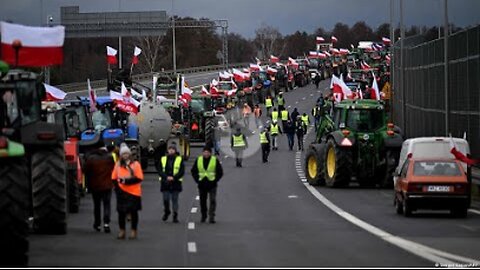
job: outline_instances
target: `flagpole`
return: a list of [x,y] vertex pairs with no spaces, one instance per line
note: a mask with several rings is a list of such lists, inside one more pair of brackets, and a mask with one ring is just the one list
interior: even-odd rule
[[445,96],[445,134],[448,135],[449,131],[449,84],[449,77],[448,79],[449,71],[449,63],[448,56],[449,58],[448,49],[448,40],[449,32],[448,9],[448,1],[444,0],[444,59],[445,63],[444,72]]

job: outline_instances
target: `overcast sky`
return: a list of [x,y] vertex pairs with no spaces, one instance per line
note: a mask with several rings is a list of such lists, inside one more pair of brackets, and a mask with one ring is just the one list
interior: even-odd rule
[[[341,22],[351,25],[357,21],[365,21],[374,28],[384,22],[389,22],[390,18],[389,7],[390,0],[174,0],[174,14],[179,16],[204,17],[214,19],[227,19],[229,23],[229,32],[239,33],[246,37],[253,37],[255,29],[263,23],[276,27],[284,34],[289,34],[299,30],[311,33],[320,26],[330,31],[336,22]],[[0,20],[7,20],[30,25],[38,25],[46,20],[48,15],[52,15],[55,22],[59,22],[59,6],[80,5],[80,12],[129,11],[165,10],[170,16],[172,9],[172,0],[2,0],[0,7]],[[443,0],[405,0],[405,21],[407,25],[424,25],[431,26],[441,24],[443,19]],[[459,26],[480,24],[480,0],[449,0],[449,20]],[[395,0],[396,5],[395,20],[398,24],[399,0]]]

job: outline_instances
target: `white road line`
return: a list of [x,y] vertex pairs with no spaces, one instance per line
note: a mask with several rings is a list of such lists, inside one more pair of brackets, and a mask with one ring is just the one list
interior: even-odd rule
[[188,252],[191,253],[197,253],[197,247],[195,242],[188,242]]
[[193,207],[191,210],[191,213],[197,213],[198,208],[197,207]]
[[188,229],[190,230],[194,230],[195,228],[195,223],[193,222],[189,222],[188,225]]
[[195,200],[199,201],[200,199],[200,197],[198,196],[196,196]]
[[306,97],[303,97],[302,100],[306,100]]
[[480,211],[473,209],[469,209],[468,211],[475,214],[480,215]]
[[298,198],[298,196],[296,195],[289,195],[288,197],[289,199]]
[[287,108],[291,108],[290,104]]
[[298,104],[300,102],[296,101],[295,104]]

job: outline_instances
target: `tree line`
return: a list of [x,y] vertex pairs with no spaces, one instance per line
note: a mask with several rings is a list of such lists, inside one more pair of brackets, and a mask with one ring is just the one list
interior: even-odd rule
[[[312,33],[301,31],[286,35],[282,35],[278,28],[263,24],[257,28],[253,39],[248,39],[237,33],[229,33],[227,37],[228,43],[229,63],[254,62],[255,57],[266,59],[272,54],[281,58],[302,56],[309,51],[315,50],[315,36],[323,36],[328,43],[332,35],[338,39],[335,47],[350,49],[351,44],[357,46],[359,41],[381,41],[381,37],[390,37],[390,26],[387,22],[374,29],[361,20],[351,26],[343,23],[337,23],[330,31],[320,27]],[[51,84],[59,84],[83,81],[88,77],[92,80],[103,79],[107,78],[106,47],[108,45],[118,49],[118,38],[87,38],[83,39],[66,39],[64,47],[65,60],[62,66],[53,68],[51,72]],[[222,59],[218,57],[222,49],[222,36],[217,29],[201,28],[176,28],[176,56],[177,68],[186,68],[200,66],[222,64]],[[142,47],[139,64],[134,67],[133,74],[173,69],[172,30],[168,29],[164,36],[135,37],[123,37],[123,66],[129,70],[134,46]],[[406,30],[406,37],[422,34],[429,40],[438,39],[439,31],[437,27],[430,28],[413,26]],[[400,37],[400,30],[397,26],[395,30],[395,36]],[[178,18],[177,21],[195,19],[188,17]],[[461,29],[452,26],[453,32]],[[114,67],[114,72],[118,72],[118,68]],[[199,20],[207,20],[203,18]]]

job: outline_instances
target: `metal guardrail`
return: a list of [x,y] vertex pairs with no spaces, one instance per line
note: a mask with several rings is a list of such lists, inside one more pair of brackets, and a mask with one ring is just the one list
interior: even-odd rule
[[[213,65],[209,66],[205,66],[195,67],[191,68],[177,69],[177,73],[186,74],[199,73],[203,72],[224,70],[226,66],[222,65]],[[79,91],[87,91],[87,82],[76,82],[78,83],[73,83],[57,85],[55,86],[68,93]],[[169,75],[173,75],[174,74],[173,70],[167,70],[169,71],[138,74],[132,76],[132,81],[143,81],[152,79],[154,73],[161,73]],[[94,89],[107,88],[107,80],[105,79],[99,80],[91,81],[91,87]],[[230,64],[228,68],[239,68],[248,66],[249,63],[238,63],[234,64]]]

